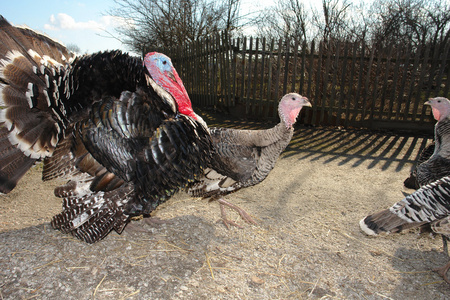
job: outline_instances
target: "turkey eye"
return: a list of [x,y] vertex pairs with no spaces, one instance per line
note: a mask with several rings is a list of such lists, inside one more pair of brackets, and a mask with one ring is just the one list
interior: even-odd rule
[[294,97],[291,99],[295,101],[297,99]]
[[167,65],[167,61],[163,61],[164,66],[166,63]]

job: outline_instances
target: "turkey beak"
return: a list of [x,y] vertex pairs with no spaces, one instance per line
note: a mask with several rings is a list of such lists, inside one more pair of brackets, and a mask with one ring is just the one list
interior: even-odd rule
[[304,105],[304,106],[311,107],[312,107],[312,105],[306,97],[304,97],[303,100],[305,104]]
[[431,100],[433,99],[430,99],[423,104],[425,105],[430,105],[431,107]]

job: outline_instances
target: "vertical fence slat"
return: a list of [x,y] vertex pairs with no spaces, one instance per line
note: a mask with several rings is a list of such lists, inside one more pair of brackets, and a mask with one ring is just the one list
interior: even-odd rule
[[297,71],[298,57],[298,50],[299,42],[298,38],[295,38],[293,51],[293,66],[291,83],[291,87],[290,92],[296,92]]
[[369,115],[368,119],[370,128],[373,128],[373,122],[375,118],[376,114],[376,103],[378,98],[379,88],[379,81],[383,64],[383,57],[384,51],[380,51],[377,56],[377,60],[375,71],[375,77],[373,81],[372,82],[372,86],[373,88],[371,93],[372,99],[366,106],[369,110],[368,115]]
[[232,71],[231,46],[231,42],[230,38],[226,35],[225,34],[223,40],[225,44],[225,61],[226,67],[225,71],[226,79],[224,84],[226,84],[226,106],[229,107],[231,106],[232,88]]
[[255,56],[254,61],[253,80],[252,98],[251,103],[252,101],[252,114],[254,114],[254,116],[257,112],[257,108],[256,93],[256,89],[258,82],[258,71],[257,73],[258,67],[259,38],[256,38],[255,44],[255,48],[254,55]]
[[[401,117],[401,112],[402,104],[406,104],[405,102],[404,94],[406,81],[409,69],[409,63],[411,51],[411,47],[409,44],[406,49],[406,56],[402,65],[403,65],[403,72],[399,90],[397,96],[396,100],[397,104],[397,108],[395,114],[395,120],[399,120],[400,115]],[[403,106],[406,108],[406,105]]]
[[390,67],[392,64],[388,62],[390,62],[392,58],[393,48],[394,47],[390,46],[388,48],[388,54],[386,60],[386,64],[384,78],[381,94],[380,99],[381,97],[381,100],[378,117],[381,120],[383,117],[384,110],[385,108],[388,83],[389,83]]
[[234,106],[236,104],[235,100],[237,96],[237,70],[238,58],[237,56],[239,49],[240,42],[239,44],[240,39],[238,38],[236,42],[236,39],[233,39],[232,46],[232,74],[233,72],[232,79],[232,94],[230,106]]
[[306,54],[307,44],[305,40],[302,44],[301,60],[300,77],[300,82],[299,93],[303,95],[304,93],[304,83],[305,79],[306,63]]
[[246,51],[247,39],[248,38],[244,37],[242,42],[241,61],[241,78],[240,83],[241,81],[240,96],[240,101],[244,101],[244,97],[245,81],[245,73],[246,55]]
[[[326,56],[325,72],[319,73],[317,77],[318,78],[317,87],[320,87],[316,93],[317,97],[320,95],[321,104],[320,109],[320,119],[319,124],[323,124],[325,117],[328,95],[328,85],[329,75],[331,63],[331,56],[329,50],[331,43],[326,44],[322,43],[323,47],[322,48],[322,52],[319,52],[319,57]],[[319,79],[321,79],[320,75],[324,75],[322,87]]]
[[[353,45],[352,58],[351,65],[350,76],[348,79],[348,91],[346,95],[347,100],[346,107],[345,118],[345,122],[344,126],[346,127],[349,126],[350,120],[351,119],[350,114],[351,103],[355,101],[355,98],[352,98],[353,92],[352,94],[354,83],[356,64],[356,58],[357,50],[359,46],[356,42]],[[353,103],[353,106],[356,110],[356,105],[357,104]]]
[[369,85],[371,77],[371,72],[373,64],[375,53],[375,48],[373,48],[371,52],[371,54],[366,74],[366,80],[364,89],[364,93],[362,101],[362,105],[361,122],[365,122],[366,113],[367,99],[369,87]]
[[271,117],[275,117],[277,114],[277,107],[278,103],[277,101],[279,97],[279,88],[281,69],[281,61],[283,44],[283,40],[280,38],[278,43],[277,60],[277,71],[275,77],[275,91],[273,96],[271,100],[272,100],[272,106],[271,104],[272,109],[272,113]]
[[290,49],[290,41],[288,40],[284,43],[286,44],[284,60],[285,60],[284,66],[284,70],[283,89],[282,95],[283,93],[283,95],[287,93],[288,78],[289,70]]
[[272,83],[272,71],[273,63],[274,43],[274,39],[271,39],[271,43],[269,52],[268,67],[268,74],[267,85],[266,110],[263,117],[267,118],[269,115],[269,111],[271,95]]
[[[420,59],[421,53],[421,48],[420,44],[417,50],[416,48],[416,54],[414,60],[413,66],[411,71],[409,89],[407,93],[406,100],[406,105],[404,113],[404,120],[415,121],[414,118],[409,118],[414,114],[409,110],[411,109],[411,105],[413,102],[412,95],[416,76],[417,76],[418,67]],[[413,110],[415,109],[413,104],[412,106]]]
[[246,114],[249,114],[250,110],[249,111],[250,105],[250,94],[252,82],[252,57],[253,41],[253,37],[250,37],[249,44],[248,60],[247,75],[247,84],[246,88],[247,88],[245,100],[246,106]]
[[[312,100],[312,85],[313,79],[314,73],[313,75],[314,65],[314,61],[315,45],[315,41],[311,42],[311,47],[309,61],[308,76],[308,80],[307,97]],[[317,107],[317,100],[315,97],[314,100],[312,107],[311,118],[311,124],[315,124],[314,119],[316,115]]]
[[389,107],[387,114],[387,120],[390,121],[393,113],[395,101],[394,101],[396,97],[395,98],[396,91],[397,93],[395,86],[397,84],[399,71],[400,66],[401,62],[401,51],[398,51],[396,59],[394,71],[394,75],[392,83],[390,98]]
[[342,61],[342,68],[339,67],[339,58],[337,61],[337,65],[338,69],[341,69],[341,76],[339,91],[340,92],[339,99],[336,117],[337,115],[336,121],[336,125],[339,126],[340,124],[342,110],[343,108],[345,92],[346,86],[345,88],[346,82],[346,75],[348,55],[348,43],[344,43],[344,51]]
[[266,72],[265,72],[266,52],[266,40],[264,36],[262,39],[261,58],[261,78],[260,82],[259,101],[260,103],[258,112],[259,116],[263,116],[264,102],[264,90],[265,76]]
[[[332,122],[333,117],[333,113],[335,105],[336,92],[337,76],[338,72],[339,74],[339,57],[341,49],[341,44],[338,40],[336,47],[336,50],[333,65],[333,72],[331,90],[331,94],[329,102],[328,115],[328,122],[334,125],[335,122]],[[331,56],[331,53],[328,54]]]
[[418,114],[420,109],[420,122],[424,122],[425,111],[426,107],[421,103],[423,105],[419,105],[419,102],[423,102],[423,98],[421,96],[422,86],[425,78],[426,72],[425,66],[427,65],[430,51],[430,45],[428,45],[425,50],[425,52],[422,61],[422,68],[420,76],[419,81],[417,84],[417,89],[416,94],[415,105],[416,109],[414,113],[414,121],[417,117],[417,113]]

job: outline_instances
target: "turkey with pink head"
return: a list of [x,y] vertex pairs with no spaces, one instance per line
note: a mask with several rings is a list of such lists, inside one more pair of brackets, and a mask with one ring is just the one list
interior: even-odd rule
[[294,125],[302,107],[311,105],[308,99],[296,93],[290,93],[283,96],[280,101],[278,107],[280,122],[272,128],[261,130],[242,130],[226,128],[210,128],[210,132],[215,151],[211,161],[204,173],[203,177],[188,188],[188,193],[195,197],[211,197],[211,199],[217,199],[221,206],[222,217],[224,224],[237,225],[236,223],[226,218],[223,204],[237,211],[244,220],[250,223],[255,223],[251,217],[243,210],[227,201],[223,197],[242,188],[253,186],[263,181],[274,167],[280,155],[290,142],[294,132]]

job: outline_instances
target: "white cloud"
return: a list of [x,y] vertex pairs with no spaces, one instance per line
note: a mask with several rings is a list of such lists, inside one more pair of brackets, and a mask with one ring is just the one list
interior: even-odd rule
[[104,16],[100,17],[99,21],[90,20],[86,22],[77,22],[74,18],[67,14],[63,13],[58,13],[56,16],[52,14],[50,17],[49,24],[45,24],[44,28],[48,30],[89,30],[98,31],[113,27],[121,26],[124,22],[119,18],[111,16]]

